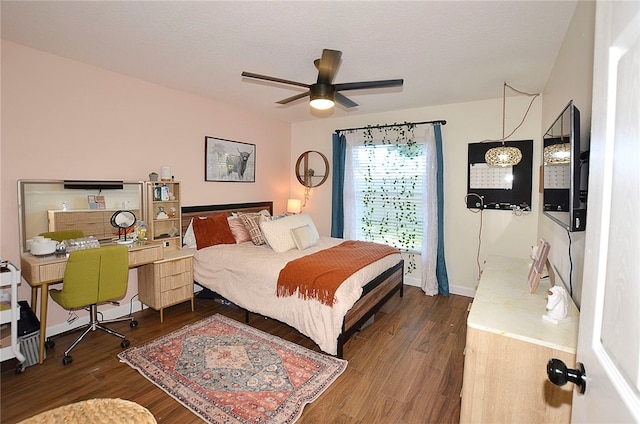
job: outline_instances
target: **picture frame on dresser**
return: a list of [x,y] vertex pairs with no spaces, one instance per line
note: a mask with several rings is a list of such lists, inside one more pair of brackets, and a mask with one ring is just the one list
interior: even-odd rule
[[218,182],[255,182],[256,152],[256,145],[247,143],[206,136],[205,139],[205,181]]
[[544,240],[540,239],[537,246],[533,250],[531,267],[530,267],[528,275],[528,284],[530,293],[535,293],[537,289],[546,265],[552,287],[555,283],[554,274],[551,265],[548,260],[548,256],[550,249],[550,244]]

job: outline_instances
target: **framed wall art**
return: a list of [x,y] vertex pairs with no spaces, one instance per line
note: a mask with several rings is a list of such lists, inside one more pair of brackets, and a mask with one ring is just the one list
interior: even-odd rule
[[530,293],[535,293],[538,287],[539,282],[546,266],[551,286],[555,286],[555,275],[552,267],[548,259],[548,255],[550,250],[550,244],[541,238],[538,244],[533,250],[532,259],[533,260],[528,275],[528,282]]
[[205,139],[205,181],[230,182],[255,182],[256,146],[252,144],[206,136]]

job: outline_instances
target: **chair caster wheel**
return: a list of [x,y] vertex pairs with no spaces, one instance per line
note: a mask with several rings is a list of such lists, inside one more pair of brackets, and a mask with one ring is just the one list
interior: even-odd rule
[[25,370],[26,367],[25,364],[20,363],[16,368],[16,374],[22,374]]
[[138,325],[138,324],[137,320],[132,320],[130,323],[130,327],[133,328],[137,327]]
[[73,362],[73,358],[70,356],[64,356],[62,361],[64,366],[71,364]]
[[51,340],[46,340],[44,345],[46,350],[54,348],[55,344],[55,342]]
[[130,342],[126,339],[121,342],[121,347],[124,349],[126,349],[128,346],[129,348]]

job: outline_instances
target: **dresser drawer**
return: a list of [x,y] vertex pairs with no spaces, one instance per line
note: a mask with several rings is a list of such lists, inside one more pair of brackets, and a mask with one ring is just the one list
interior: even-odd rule
[[38,267],[39,273],[38,277],[36,281],[42,282],[59,281],[63,279],[66,268],[66,261],[60,262],[42,265]]
[[[48,210],[48,227],[49,231],[81,230],[85,236],[93,236],[99,239],[109,239],[117,235],[117,231],[110,223],[111,218],[115,210],[86,210],[58,211]],[[139,216],[139,210],[133,210],[135,215]]]
[[167,277],[161,278],[160,291],[163,292],[186,286],[193,286],[193,280],[189,272],[179,274],[173,275]]
[[102,222],[62,222],[55,225],[54,231],[59,231],[78,230],[82,231],[86,235],[93,235],[97,238],[101,238],[105,235],[105,230],[104,226]]
[[144,248],[134,248],[129,251],[129,267],[137,266],[154,262],[163,258],[163,248],[161,244],[151,244],[144,246]]
[[167,306],[182,302],[189,299],[193,298],[193,286],[183,286],[171,290],[165,291],[161,293],[161,299],[162,305]]
[[49,231],[56,231],[79,230],[83,232],[85,236],[92,235],[99,239],[106,238],[109,231],[106,227],[111,227],[108,223],[110,215],[104,211],[49,211],[48,217],[49,221]]
[[164,278],[177,275],[186,273],[191,271],[192,266],[192,257],[172,261],[164,263],[160,266],[160,278]]

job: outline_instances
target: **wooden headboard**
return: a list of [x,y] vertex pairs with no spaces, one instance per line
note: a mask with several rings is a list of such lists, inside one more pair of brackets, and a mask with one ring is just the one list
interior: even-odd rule
[[234,212],[242,212],[246,213],[257,212],[264,210],[268,210],[271,215],[273,215],[273,201],[265,201],[263,202],[242,203],[234,204],[208,205],[198,206],[185,206],[181,208],[182,215],[181,222],[183,235],[185,233],[193,217],[202,217],[211,216],[219,214],[223,214],[230,215]]

